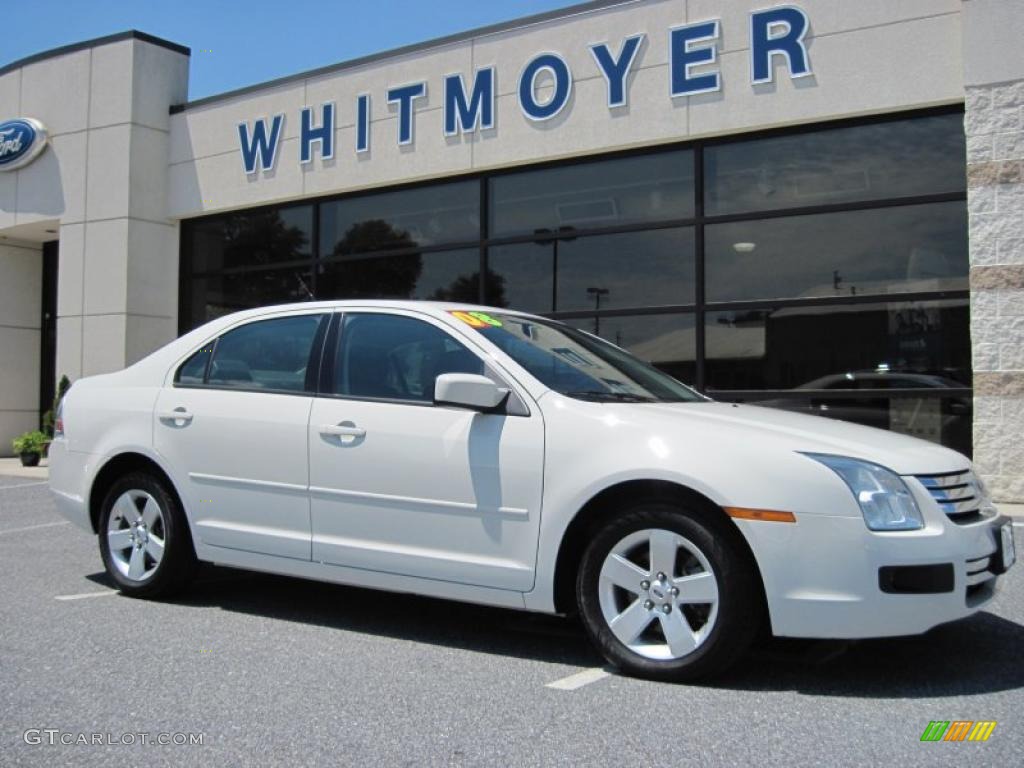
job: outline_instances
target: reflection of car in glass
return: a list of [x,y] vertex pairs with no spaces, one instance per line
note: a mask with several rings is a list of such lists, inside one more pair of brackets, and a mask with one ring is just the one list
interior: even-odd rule
[[[871,370],[827,375],[795,387],[791,396],[756,401],[756,405],[819,415],[883,429],[889,429],[943,443],[962,451],[969,451],[972,404],[970,397],[944,397],[932,395],[923,397],[878,394],[878,390],[937,389],[964,389],[966,385],[939,375]],[[867,389],[871,394],[859,394]],[[809,394],[801,397],[802,390]]]
[[755,642],[765,621],[780,636],[852,638],[914,634],[975,612],[993,599],[997,578],[1014,562],[1012,528],[996,511],[966,457],[941,446],[890,432],[771,409],[713,402],[611,344],[557,322],[510,311],[431,303],[355,301],[311,303],[244,311],[209,322],[121,372],[78,380],[61,402],[50,452],[52,490],[62,513],[97,537],[106,571],[125,595],[166,596],[185,586],[199,561],[328,581],[551,613],[579,612],[588,635],[610,661],[633,673],[670,681],[722,671]]

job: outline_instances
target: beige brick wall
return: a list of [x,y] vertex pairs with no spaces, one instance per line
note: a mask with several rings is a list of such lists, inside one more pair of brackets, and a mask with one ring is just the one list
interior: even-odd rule
[[965,127],[967,136],[968,202],[970,214],[970,244],[971,326],[975,399],[974,430],[974,460],[977,468],[990,486],[997,501],[1024,503],[1024,79],[1014,82],[966,87]]

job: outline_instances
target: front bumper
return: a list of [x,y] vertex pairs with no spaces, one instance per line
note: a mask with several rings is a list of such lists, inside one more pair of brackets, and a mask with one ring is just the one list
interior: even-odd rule
[[95,469],[96,457],[91,454],[69,451],[65,439],[56,439],[51,444],[48,452],[49,474],[49,484],[58,512],[67,519],[91,533],[94,532],[89,510],[88,491],[90,486],[91,474]]
[[[997,537],[1006,517],[989,518],[970,525],[956,525],[937,510],[926,516],[926,527],[920,531],[883,533],[869,531],[861,517],[798,515],[796,524],[736,520],[755,554],[763,577],[773,633],[780,636],[851,639],[921,634],[937,625],[969,616],[993,599],[998,584]],[[920,566],[940,566],[948,574],[934,582],[942,591],[887,589],[887,576],[896,567],[902,576],[916,571],[918,575],[931,571]]]

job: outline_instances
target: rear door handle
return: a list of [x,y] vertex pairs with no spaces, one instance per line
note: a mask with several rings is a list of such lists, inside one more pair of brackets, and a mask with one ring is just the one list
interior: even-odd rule
[[357,427],[349,422],[336,425],[323,425],[319,427],[320,434],[324,436],[363,438],[366,434],[366,430],[362,428]]
[[178,407],[171,411],[165,411],[158,414],[159,419],[167,421],[181,421],[188,425],[193,419],[193,413],[182,407]]

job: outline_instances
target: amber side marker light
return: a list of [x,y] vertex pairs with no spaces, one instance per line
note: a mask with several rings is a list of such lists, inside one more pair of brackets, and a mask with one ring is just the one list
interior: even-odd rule
[[792,512],[726,507],[725,511],[729,516],[734,518],[764,521],[793,523],[797,522],[795,516]]

